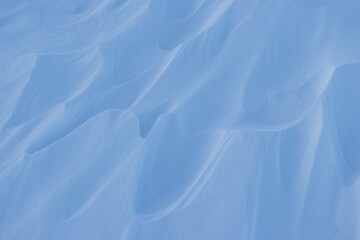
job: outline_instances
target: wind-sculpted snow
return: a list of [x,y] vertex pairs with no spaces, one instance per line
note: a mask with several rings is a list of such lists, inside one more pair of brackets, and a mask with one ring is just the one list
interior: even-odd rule
[[1,0],[0,8],[0,239],[147,239],[182,240],[187,239],[316,240],[360,240],[360,2],[356,0],[205,0]]

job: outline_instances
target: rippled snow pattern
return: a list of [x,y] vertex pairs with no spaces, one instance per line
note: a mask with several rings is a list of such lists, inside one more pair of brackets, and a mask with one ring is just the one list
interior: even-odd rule
[[360,240],[360,1],[355,0],[59,0],[0,0],[0,239],[31,239],[210,240]]

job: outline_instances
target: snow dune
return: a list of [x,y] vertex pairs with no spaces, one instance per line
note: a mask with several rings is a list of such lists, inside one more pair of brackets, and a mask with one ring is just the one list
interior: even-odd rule
[[356,0],[116,0],[15,0],[1,0],[0,8],[0,239],[187,239],[312,240],[317,239],[350,240],[360,239],[360,20],[360,3]]

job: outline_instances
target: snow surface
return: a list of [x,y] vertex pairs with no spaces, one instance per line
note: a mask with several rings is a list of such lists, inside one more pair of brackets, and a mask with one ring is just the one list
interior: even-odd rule
[[77,239],[232,240],[360,240],[360,0],[0,0],[0,239]]

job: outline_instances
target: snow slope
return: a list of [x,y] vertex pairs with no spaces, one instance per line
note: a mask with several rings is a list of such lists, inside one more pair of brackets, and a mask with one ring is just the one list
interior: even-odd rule
[[360,2],[355,0],[40,0],[0,0],[0,239],[82,239],[231,240],[360,240]]

